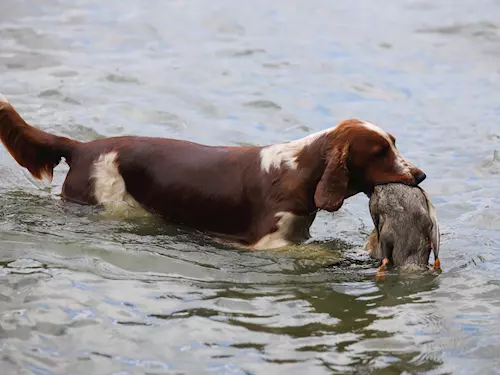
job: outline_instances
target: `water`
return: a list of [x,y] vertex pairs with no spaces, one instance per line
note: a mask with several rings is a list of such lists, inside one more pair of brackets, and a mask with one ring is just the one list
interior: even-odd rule
[[285,252],[255,253],[223,247],[200,234],[168,226],[148,217],[115,218],[96,209],[61,202],[58,196],[67,166],[58,166],[52,186],[36,184],[3,149],[0,153],[0,362],[1,374],[351,374],[449,373],[458,374],[500,374],[500,107],[498,96],[500,85],[500,3],[496,0],[468,2],[397,1],[234,1],[2,0],[0,7],[0,89],[27,120],[47,130],[82,140],[128,134],[174,137],[212,144],[266,144],[298,138],[352,116],[373,121],[394,134],[401,152],[429,175],[423,186],[433,198],[442,227],[442,274],[438,276],[390,276],[384,283],[375,283],[375,265],[361,249],[372,227],[366,196],[355,196],[337,214],[320,213],[312,228],[315,243]]

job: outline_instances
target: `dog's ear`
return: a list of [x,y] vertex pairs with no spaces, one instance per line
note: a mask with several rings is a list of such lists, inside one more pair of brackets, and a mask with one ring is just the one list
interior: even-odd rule
[[332,212],[340,209],[347,194],[349,179],[349,172],[347,168],[347,160],[349,148],[348,143],[340,147],[337,147],[330,151],[326,161],[326,166],[322,176],[316,188],[314,198],[315,204],[317,208]]

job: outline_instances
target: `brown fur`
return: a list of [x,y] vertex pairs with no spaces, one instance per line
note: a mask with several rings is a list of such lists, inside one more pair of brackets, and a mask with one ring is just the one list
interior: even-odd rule
[[0,139],[10,153],[20,165],[28,169],[33,176],[38,179],[46,177],[51,181],[53,174],[53,168],[58,164],[63,156],[69,165],[71,165],[71,154],[74,147],[78,142],[66,138],[53,135],[42,131],[36,128],[29,126],[8,103],[0,102]]

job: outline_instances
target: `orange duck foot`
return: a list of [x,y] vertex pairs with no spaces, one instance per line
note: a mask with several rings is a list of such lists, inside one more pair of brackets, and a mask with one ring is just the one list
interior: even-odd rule
[[389,262],[389,260],[388,258],[384,258],[382,261],[382,265],[377,269],[376,275],[376,279],[377,281],[381,281],[385,280],[385,273],[387,270]]

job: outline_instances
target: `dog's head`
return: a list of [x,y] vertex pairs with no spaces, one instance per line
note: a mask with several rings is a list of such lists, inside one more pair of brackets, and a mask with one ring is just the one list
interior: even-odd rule
[[317,208],[329,211],[336,211],[341,207],[345,199],[360,192],[370,195],[375,185],[393,182],[399,182],[415,187],[427,177],[424,172],[402,157],[395,145],[395,137],[373,124],[358,120],[347,120],[338,125],[327,135],[325,168],[315,191],[314,200]]

